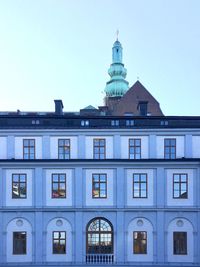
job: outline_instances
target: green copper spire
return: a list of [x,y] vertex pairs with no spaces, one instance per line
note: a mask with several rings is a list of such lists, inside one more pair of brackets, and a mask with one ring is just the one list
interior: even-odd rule
[[108,70],[108,74],[110,75],[111,79],[106,84],[105,93],[106,91],[106,96],[110,97],[123,96],[129,88],[129,84],[128,83],[125,79],[126,77],[127,71],[124,67],[124,65],[122,62],[122,49],[123,51],[121,44],[118,40],[118,37],[114,44],[112,50],[112,63],[109,69]]

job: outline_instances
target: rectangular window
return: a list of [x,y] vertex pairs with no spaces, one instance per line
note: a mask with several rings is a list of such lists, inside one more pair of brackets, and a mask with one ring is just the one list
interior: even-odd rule
[[106,140],[104,139],[94,139],[93,142],[93,155],[94,159],[105,159],[106,157]]
[[25,174],[12,174],[12,198],[17,199],[21,198],[23,199],[27,197],[27,175]]
[[52,198],[66,198],[66,174],[52,174]]
[[13,254],[15,255],[19,255],[26,254],[26,232],[13,232]]
[[133,174],[133,198],[147,198],[147,174]]
[[23,159],[35,159],[35,139],[23,139]]
[[164,139],[164,158],[167,159],[175,159],[176,157],[176,140],[175,138],[171,139],[173,138],[169,139]]
[[126,120],[126,126],[134,126],[134,120]]
[[119,120],[111,120],[111,126],[119,126]]
[[81,120],[81,126],[86,127],[90,126],[89,125],[89,120]]
[[61,159],[70,159],[70,139],[59,139],[58,142],[58,158]]
[[54,231],[53,234],[53,254],[65,254],[66,252],[66,232],[64,231]]
[[141,159],[141,139],[129,139],[129,158],[132,159]]
[[92,179],[92,197],[95,198],[107,198],[107,175],[105,174],[93,174]]
[[186,255],[187,253],[187,232],[173,232],[173,251],[174,255]]
[[143,231],[134,231],[133,234],[133,241],[134,239],[133,246],[133,253],[136,254],[147,254],[147,232]]
[[173,198],[178,198],[187,199],[188,197],[188,179],[187,174],[173,174]]

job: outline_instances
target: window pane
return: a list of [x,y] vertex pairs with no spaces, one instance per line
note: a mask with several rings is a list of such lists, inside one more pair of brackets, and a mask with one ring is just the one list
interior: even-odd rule
[[22,254],[26,254],[26,232],[13,232],[13,254],[17,255]]
[[98,139],[94,139],[94,146],[99,146],[99,140]]
[[33,146],[35,145],[35,140],[32,140],[31,138],[30,142],[31,143],[28,145]]
[[140,147],[136,147],[135,149],[135,153],[140,154],[141,150],[141,148]]
[[147,193],[146,190],[141,190],[141,196],[142,198],[146,198],[147,197]]
[[174,180],[175,182],[179,182],[179,175],[174,175]]
[[164,142],[165,146],[169,146],[170,144],[170,140],[169,139],[165,139]]
[[64,140],[63,139],[59,139],[58,142],[59,146],[63,146],[64,144]]
[[53,178],[53,182],[58,182],[58,175],[57,174],[53,174],[52,176]]
[[137,231],[139,232],[134,232],[133,235],[134,242],[133,243],[133,253],[136,254],[147,254],[147,233],[145,232],[141,232]]
[[24,183],[20,183],[20,198],[26,198],[26,184]]
[[188,198],[188,195],[186,191],[181,191],[180,198],[185,198],[183,199]]
[[187,254],[187,232],[175,232],[173,233],[173,237],[174,253],[176,255],[183,255]]
[[101,183],[101,187],[100,185],[101,190],[104,190],[105,192],[106,188],[106,183]]
[[176,139],[171,139],[171,146],[175,146],[176,144]]
[[22,174],[20,174],[20,182],[25,182],[26,180],[26,175]]
[[140,197],[139,190],[134,190],[134,194],[132,195],[136,198],[139,198]]
[[101,159],[105,159],[105,155],[104,154],[100,154],[99,157]]
[[135,139],[135,144],[136,146],[140,146],[141,144],[141,140],[137,139]]
[[139,176],[140,178],[139,174],[134,174],[133,178],[134,176],[134,179],[135,182],[139,181]]
[[187,175],[183,174],[181,176],[181,180],[182,182],[186,182],[187,180]]
[[59,175],[60,181],[61,182],[65,182],[66,181],[66,177],[65,174],[61,174]]
[[17,174],[13,174],[12,179],[13,177],[13,182],[18,182],[19,178],[19,175]]
[[99,152],[103,154],[105,150],[105,148],[104,147],[100,147],[99,151],[101,151]]
[[132,146],[134,145],[134,139],[129,139],[129,143],[131,147]]
[[179,196],[179,191],[174,191],[174,198],[179,198],[180,194]]
[[105,146],[105,140],[104,139],[100,139],[99,144],[100,142],[100,146]]
[[140,178],[141,176],[141,182],[146,182],[146,178],[147,178],[145,174],[141,174]]
[[174,183],[174,191],[179,191],[179,183]]
[[65,254],[66,252],[66,233],[64,232],[60,232],[61,231],[57,232],[53,232],[53,254]]

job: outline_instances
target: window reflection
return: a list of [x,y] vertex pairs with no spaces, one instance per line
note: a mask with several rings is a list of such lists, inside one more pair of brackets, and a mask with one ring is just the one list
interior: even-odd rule
[[97,218],[92,221],[88,226],[87,231],[87,253],[90,254],[112,254],[113,252],[113,233],[111,224],[106,220],[102,218]]

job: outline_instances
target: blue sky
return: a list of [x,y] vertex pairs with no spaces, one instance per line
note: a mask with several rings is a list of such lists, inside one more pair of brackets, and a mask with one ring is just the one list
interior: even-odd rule
[[200,115],[199,101],[200,95],[200,1],[195,0],[78,0],[0,0],[0,111],[19,110],[24,111],[54,111],[53,99],[63,99],[64,111],[76,111],[90,104],[97,106],[103,104],[104,91],[105,85],[109,78],[107,70],[111,62],[111,49],[116,37],[116,30],[119,29],[119,39],[122,44],[124,55],[123,60],[128,72],[127,77],[130,87],[134,84],[138,76],[140,81],[152,94],[158,100],[165,115]]

